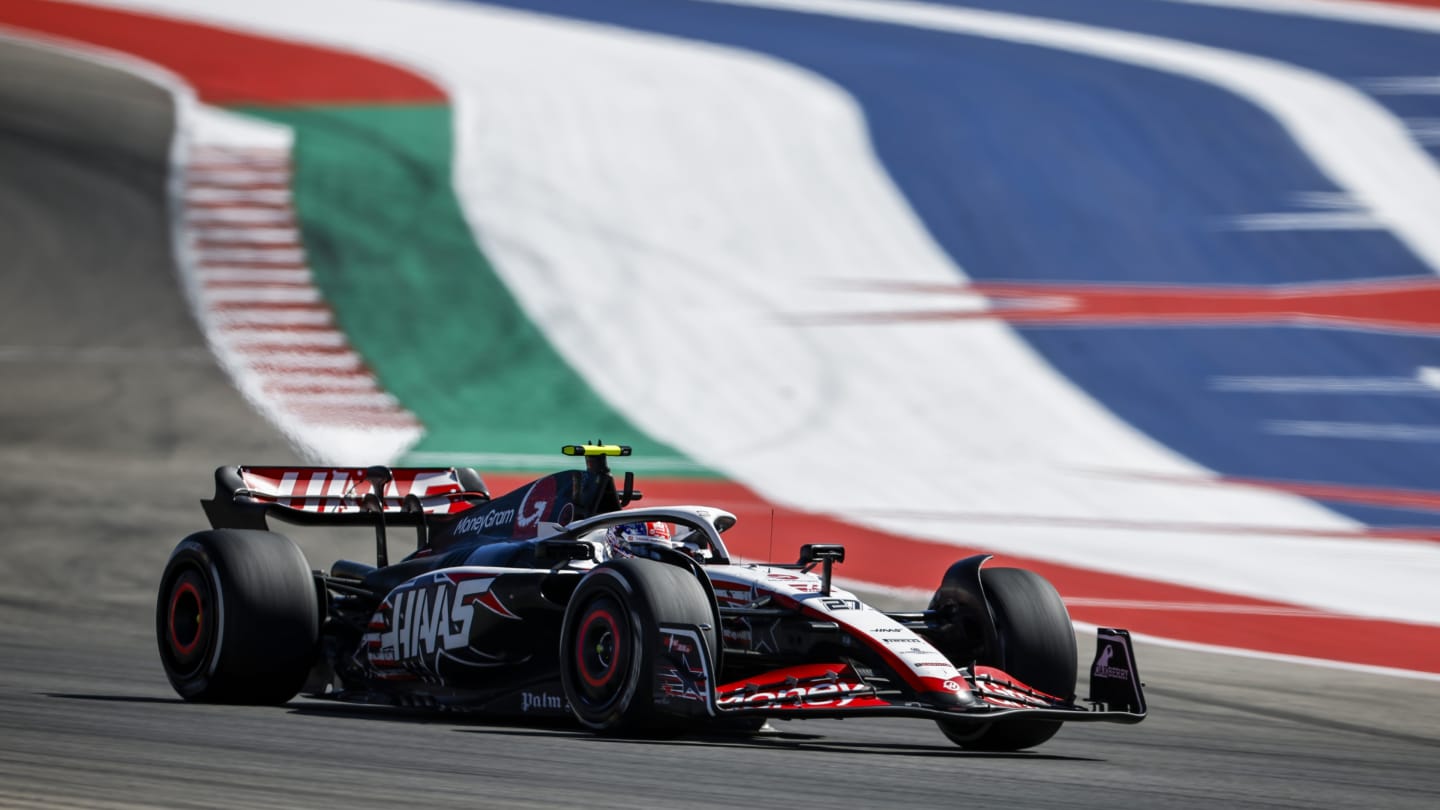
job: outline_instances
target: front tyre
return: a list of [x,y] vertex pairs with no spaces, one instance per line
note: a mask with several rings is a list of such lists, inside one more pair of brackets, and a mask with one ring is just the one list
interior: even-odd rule
[[562,630],[560,652],[562,686],[573,713],[583,725],[597,731],[619,734],[673,730],[677,720],[656,710],[653,700],[655,692],[655,664],[662,624],[697,625],[711,661],[715,661],[718,640],[708,595],[693,573],[679,567],[647,559],[620,559],[598,566],[585,576],[569,601]]
[[173,687],[185,700],[212,703],[275,704],[286,702],[298,693],[315,659],[320,621],[317,592],[309,567],[298,546],[281,534],[247,530],[213,530],[192,534],[176,546],[162,574],[156,612],[156,628],[161,662]]
[[[1031,571],[1011,568],[985,568],[980,571],[981,585],[997,629],[998,648],[980,663],[999,668],[1028,686],[1062,699],[1070,699],[1074,694],[1077,678],[1077,650],[1073,627],[1067,610],[1057,591],[1047,580]],[[1020,718],[977,727],[938,721],[941,729],[949,739],[967,750],[1013,751],[1037,746],[1053,737],[1062,725],[1062,721],[1028,718]]]

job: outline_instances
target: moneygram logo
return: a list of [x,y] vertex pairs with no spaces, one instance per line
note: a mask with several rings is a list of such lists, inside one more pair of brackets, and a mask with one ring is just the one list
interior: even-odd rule
[[493,528],[510,525],[515,515],[515,509],[496,509],[485,514],[461,519],[456,526],[456,534],[481,533]]
[[555,503],[558,492],[554,477],[546,477],[535,482],[527,492],[520,506],[515,521],[515,537],[530,537],[535,535],[540,521]]

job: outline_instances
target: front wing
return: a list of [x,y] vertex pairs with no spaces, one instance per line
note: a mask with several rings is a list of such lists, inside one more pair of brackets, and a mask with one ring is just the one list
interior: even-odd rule
[[731,683],[714,685],[714,666],[696,628],[666,625],[661,627],[654,695],[656,707],[673,714],[716,717],[761,716],[789,719],[867,716],[920,717],[951,722],[981,724],[1020,718],[1050,719],[1071,722],[1139,723],[1148,713],[1128,631],[1105,628],[1098,629],[1096,654],[1090,670],[1088,706],[1034,690],[1000,670],[978,665],[962,671],[965,683],[954,683],[954,691],[961,699],[960,704],[926,700],[924,696],[900,696],[879,690],[847,662],[820,662],[787,667]]

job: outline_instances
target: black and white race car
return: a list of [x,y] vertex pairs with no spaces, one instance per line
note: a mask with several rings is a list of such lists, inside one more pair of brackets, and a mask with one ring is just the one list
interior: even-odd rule
[[[769,718],[904,716],[934,719],[948,738],[966,749],[1015,750],[1042,744],[1067,721],[1140,722],[1147,713],[1128,632],[1100,628],[1087,701],[1076,702],[1077,647],[1067,610],[1051,584],[1026,569],[984,568],[985,555],[960,560],[945,571],[927,611],[883,613],[831,583],[832,568],[845,559],[843,546],[806,544],[795,564],[737,564],[730,559],[721,535],[736,522],[730,512],[706,506],[632,507],[641,497],[629,472],[618,486],[607,459],[630,451],[616,445],[572,445],[564,453],[585,458],[585,468],[549,474],[507,495],[492,498],[471,468],[220,467],[215,498],[202,503],[213,528],[190,535],[176,546],[160,581],[156,625],[161,659],[172,686],[188,701],[276,704],[296,697],[450,709],[513,716],[570,716],[596,732],[637,733],[719,724],[758,729]],[[313,571],[293,541],[268,529],[269,517],[297,524],[367,526],[375,532],[377,565],[339,560],[326,571]],[[387,541],[401,527],[414,532],[416,550],[392,565]]]

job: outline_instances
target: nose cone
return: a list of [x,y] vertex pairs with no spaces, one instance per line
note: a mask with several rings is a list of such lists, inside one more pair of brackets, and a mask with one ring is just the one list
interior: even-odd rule
[[973,692],[967,680],[958,676],[954,678],[942,681],[938,679],[926,679],[932,681],[938,690],[928,693],[927,697],[937,706],[943,708],[972,708],[983,704],[980,698]]

